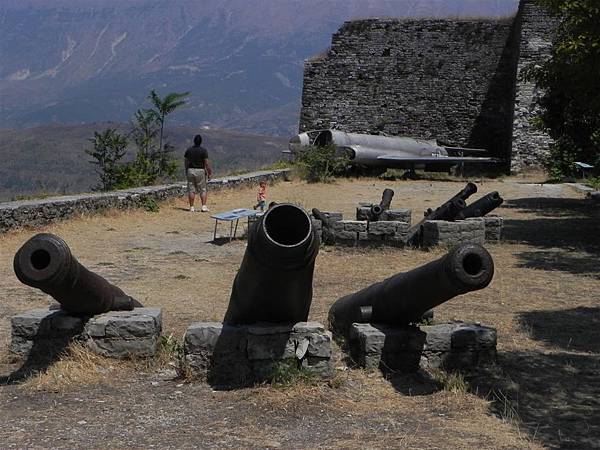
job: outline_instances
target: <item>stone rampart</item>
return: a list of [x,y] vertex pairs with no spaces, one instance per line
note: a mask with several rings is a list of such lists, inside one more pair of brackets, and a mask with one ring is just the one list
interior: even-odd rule
[[518,171],[539,165],[546,154],[550,140],[547,135],[534,129],[530,121],[536,113],[539,93],[535,86],[518,78],[524,67],[548,57],[556,22],[533,0],[522,0],[517,15],[506,19],[451,20],[429,19],[416,20],[380,19],[347,21],[333,36],[330,51],[305,62],[300,131],[331,128],[349,132],[412,136],[425,139],[436,139],[448,144],[487,149],[491,156],[500,157],[506,162],[499,167],[503,171]]
[[[149,200],[160,201],[170,198],[184,196],[187,192],[185,182],[166,185],[145,187],[107,192],[54,197],[36,200],[28,200],[0,203],[0,234],[10,230],[25,227],[37,227],[78,216],[91,214],[112,208],[121,209],[144,207]],[[242,175],[218,178],[209,181],[208,186],[210,191],[254,185],[261,181],[275,181],[284,178],[288,172],[288,168],[280,170],[254,172]]]

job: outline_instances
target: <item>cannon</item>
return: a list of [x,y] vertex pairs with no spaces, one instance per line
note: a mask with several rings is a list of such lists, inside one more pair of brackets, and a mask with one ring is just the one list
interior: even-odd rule
[[457,212],[457,207],[452,205],[462,205],[462,203],[456,201],[455,199],[459,199],[465,201],[466,206],[466,200],[473,194],[477,192],[477,187],[474,183],[470,182],[464,188],[435,210],[429,208],[424,215],[426,220],[453,220],[458,215],[460,211]]
[[482,197],[465,208],[458,214],[457,218],[462,219],[473,217],[482,217],[484,216],[502,204],[504,200],[497,191],[494,191]]
[[440,206],[434,210],[430,208],[424,213],[425,218],[408,230],[407,244],[415,247],[421,245],[421,227],[425,220],[455,220],[466,206],[465,200],[477,191],[477,186],[470,181],[463,189]]
[[16,252],[13,263],[15,274],[22,283],[39,289],[48,294],[60,303],[62,309],[74,315],[92,316],[110,311],[131,310],[142,305],[137,301],[99,275],[87,269],[74,257],[65,241],[56,235],[45,233],[41,233],[31,238]]
[[303,209],[291,204],[282,203],[274,206],[252,225],[248,233],[248,243],[240,268],[234,281],[228,307],[224,319],[224,323],[235,325],[250,324],[261,322],[274,323],[295,323],[307,320],[312,299],[312,284],[315,261],[320,243],[309,216]]
[[369,221],[377,221],[380,217],[384,211],[386,211],[390,209],[392,199],[394,195],[394,191],[386,187],[383,192],[381,201],[379,205],[372,205],[369,214]]
[[402,325],[418,322],[425,312],[461,294],[484,288],[491,282],[494,272],[494,265],[491,255],[479,244],[467,243],[456,247],[439,259],[405,273],[400,273],[385,280],[374,284],[358,292],[346,296],[336,301],[329,310],[329,321],[333,329],[345,334],[353,323],[373,323],[393,325]]

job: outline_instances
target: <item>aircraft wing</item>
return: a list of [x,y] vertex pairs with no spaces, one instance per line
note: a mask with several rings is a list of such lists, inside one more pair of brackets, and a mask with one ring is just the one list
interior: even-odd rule
[[432,164],[445,164],[472,163],[497,163],[501,161],[497,158],[487,157],[454,157],[450,156],[424,157],[408,157],[389,154],[391,155],[381,155],[377,157],[377,160],[385,163],[409,163]]

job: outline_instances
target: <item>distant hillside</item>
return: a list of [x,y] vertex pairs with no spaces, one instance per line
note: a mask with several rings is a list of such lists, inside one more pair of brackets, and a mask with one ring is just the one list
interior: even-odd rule
[[87,123],[111,120],[126,122],[152,88],[163,94],[172,91],[190,91],[192,95],[189,107],[174,114],[172,118],[182,124],[207,124],[229,129],[286,136],[297,130],[304,60],[326,49],[333,34],[345,20],[377,16],[406,17],[504,16],[515,13],[519,0],[143,0],[1,0],[0,5],[0,56],[0,127],[7,128],[41,125],[51,123]]
[[[95,130],[100,131],[108,127],[121,127],[124,131],[125,125],[105,123],[80,125],[54,125],[18,130],[0,131],[0,201],[5,201],[17,196],[45,193],[69,193],[89,191],[98,181],[89,157],[83,150],[92,147],[88,140],[92,136]],[[217,175],[224,175],[233,171],[257,169],[281,159],[281,151],[287,148],[287,139],[283,138],[248,134],[223,130],[200,130]],[[188,127],[170,127],[168,131],[169,141],[176,146],[174,157],[181,162],[184,150],[191,144],[191,140],[199,129]],[[183,168],[179,176],[183,178]]]

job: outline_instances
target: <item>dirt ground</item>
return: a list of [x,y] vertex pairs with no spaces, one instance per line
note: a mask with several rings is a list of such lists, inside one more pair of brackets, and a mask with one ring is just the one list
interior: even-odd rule
[[[178,378],[167,355],[159,362],[117,362],[100,358],[67,357],[43,373],[23,380],[14,380],[20,365],[7,357],[11,315],[50,304],[47,296],[19,283],[12,270],[12,257],[21,244],[40,230],[25,230],[0,237],[0,351],[5,352],[0,368],[0,448],[403,448],[436,449],[459,448],[600,448],[600,211],[569,185],[540,185],[532,177],[477,181],[480,195],[498,189],[506,203],[496,211],[505,218],[503,243],[487,246],[495,261],[496,274],[490,287],[452,300],[436,309],[436,321],[455,319],[478,321],[498,329],[498,366],[485,372],[445,380],[438,374],[397,375],[389,378],[347,367],[341,360],[336,363],[336,375],[332,382],[218,391],[206,384]],[[243,240],[217,245],[211,242],[214,223],[208,214],[187,212],[183,198],[162,204],[158,214],[143,211],[115,212],[55,224],[43,230],[63,236],[80,262],[113,282],[147,306],[163,306],[165,334],[180,342],[186,327],[192,322],[221,320],[227,306],[231,285],[246,247]],[[395,190],[392,206],[413,208],[413,223],[427,207],[435,207],[462,188],[464,183],[445,181],[385,181],[374,179],[347,180],[313,186],[297,181],[280,183],[268,188],[268,201],[291,201],[308,209],[337,210],[352,219],[358,201],[378,201],[385,186]],[[317,259],[310,319],[325,323],[329,306],[338,298],[398,272],[408,270],[443,255],[443,249],[428,251],[393,249],[336,249],[323,247]],[[255,188],[211,194],[209,201],[212,212],[253,205]],[[219,233],[229,232],[224,224]]]

